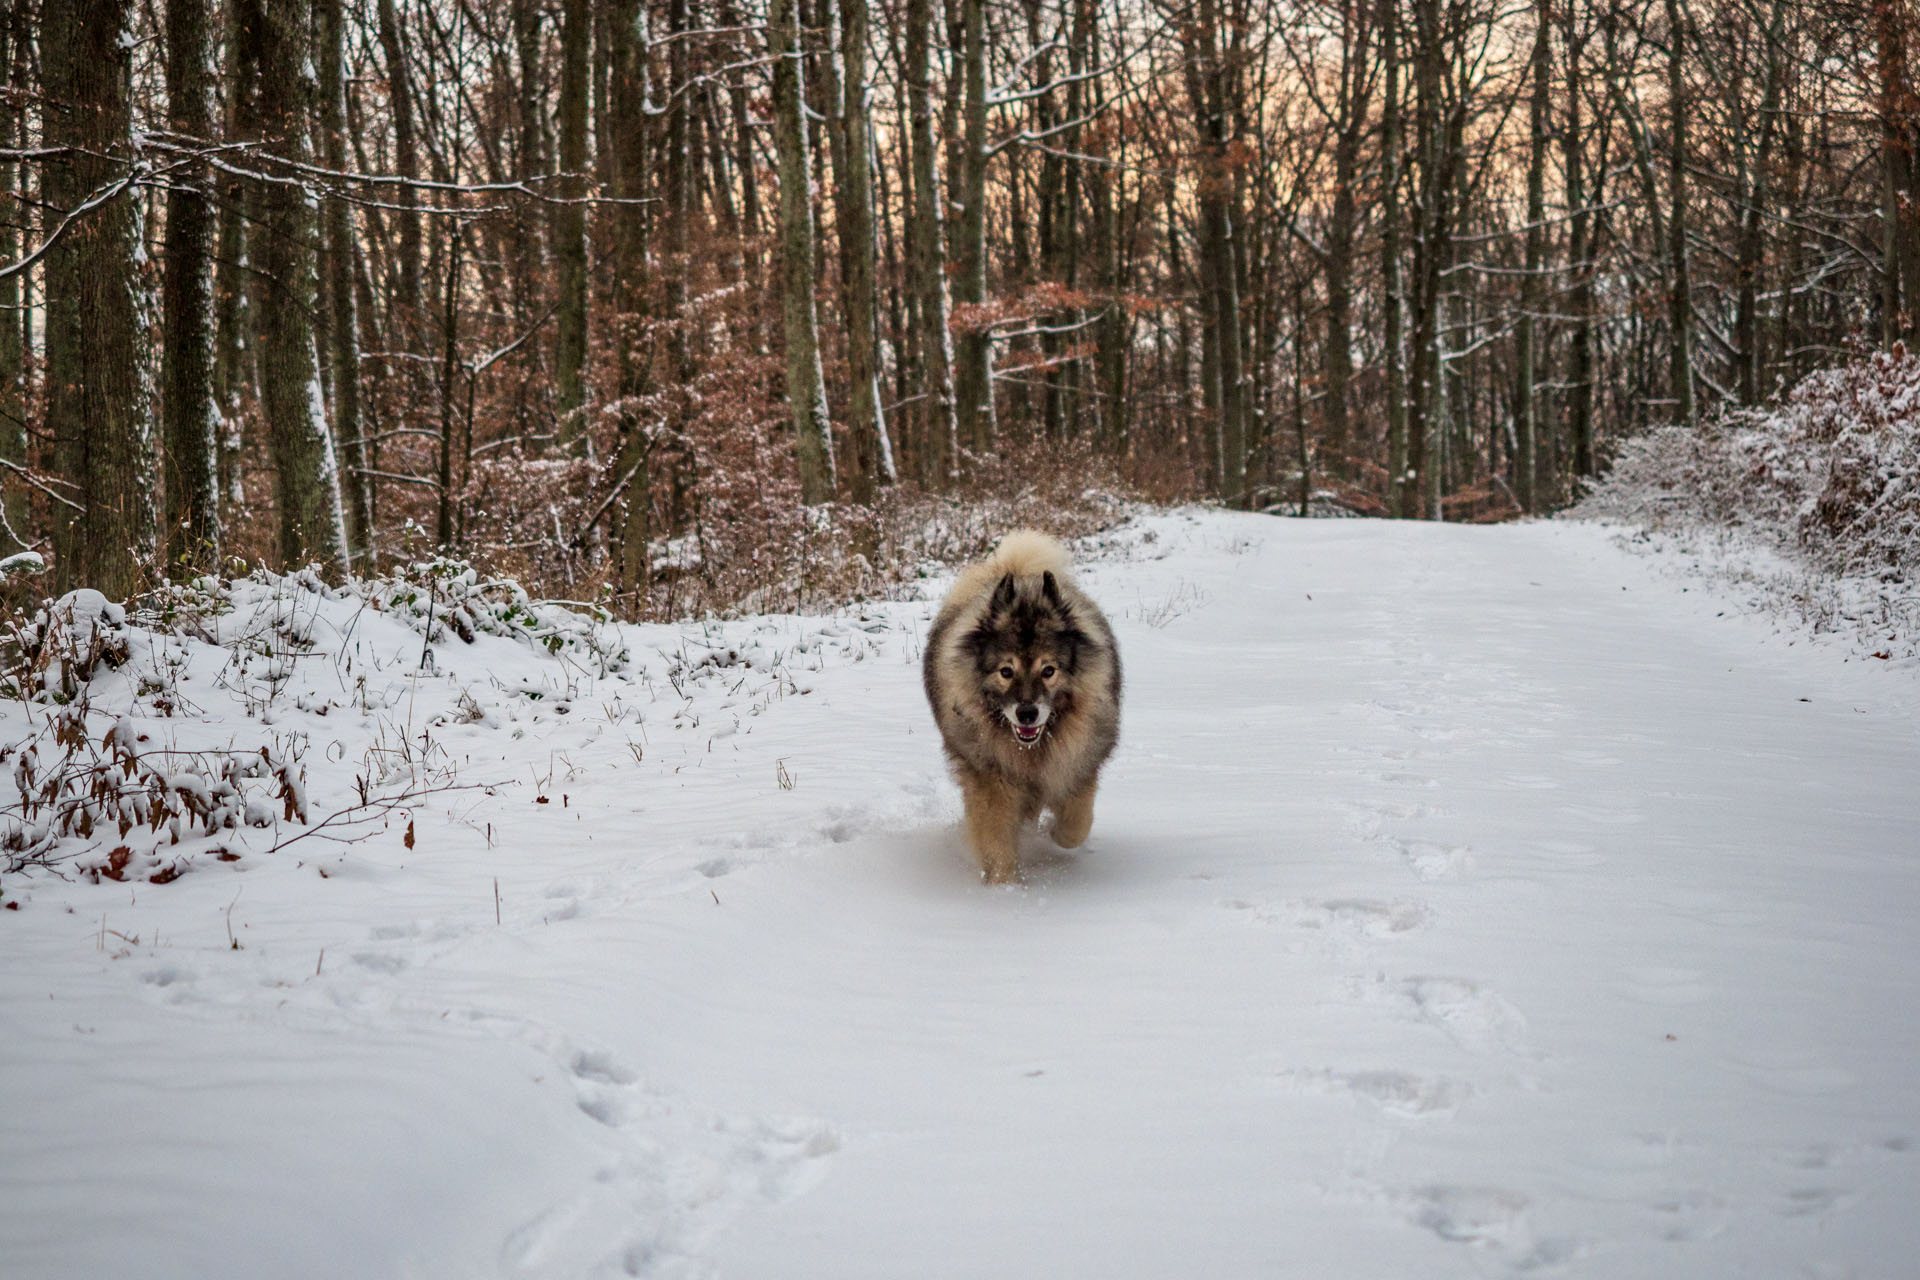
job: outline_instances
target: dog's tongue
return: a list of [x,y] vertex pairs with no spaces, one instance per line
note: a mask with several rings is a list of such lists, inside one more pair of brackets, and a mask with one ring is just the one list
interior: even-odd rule
[[1039,736],[1042,729],[1038,726],[1024,726],[1016,725],[1015,729],[1016,735],[1024,742],[1034,742]]

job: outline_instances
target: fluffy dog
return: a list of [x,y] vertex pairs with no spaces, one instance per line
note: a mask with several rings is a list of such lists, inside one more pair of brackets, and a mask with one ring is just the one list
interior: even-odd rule
[[1018,878],[1017,838],[1022,825],[1052,810],[1051,839],[1064,848],[1078,847],[1090,831],[1099,772],[1118,739],[1122,668],[1110,627],[1098,608],[1067,576],[1068,554],[1056,540],[1031,530],[1006,535],[990,556],[964,570],[943,602],[928,637],[923,670],[925,689],[954,774],[963,792],[969,838],[988,883]]

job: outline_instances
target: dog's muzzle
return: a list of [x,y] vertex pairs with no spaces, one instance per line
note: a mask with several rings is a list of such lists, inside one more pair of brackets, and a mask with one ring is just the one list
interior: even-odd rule
[[1003,713],[1022,748],[1034,746],[1045,733],[1050,717],[1050,706],[1037,703],[1009,703],[1003,709]]

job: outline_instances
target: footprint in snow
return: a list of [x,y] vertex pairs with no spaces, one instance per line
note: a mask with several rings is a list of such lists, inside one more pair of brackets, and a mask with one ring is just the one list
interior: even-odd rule
[[1788,1190],[1776,1207],[1778,1214],[1784,1217],[1811,1217],[1820,1216],[1846,1206],[1853,1198],[1849,1193],[1829,1187],[1817,1186],[1805,1186]]
[[1365,1101],[1387,1116],[1408,1120],[1450,1118],[1470,1097],[1473,1091],[1467,1082],[1445,1077],[1431,1077],[1391,1070],[1344,1072],[1322,1071],[1282,1073],[1282,1082],[1300,1093],[1349,1096]]
[[1715,1238],[1725,1231],[1731,1219],[1726,1202],[1719,1196],[1701,1189],[1687,1189],[1668,1192],[1656,1197],[1650,1204],[1655,1232],[1662,1240],[1678,1243]]
[[[1367,937],[1388,937],[1421,929],[1429,923],[1432,913],[1424,904],[1412,901],[1330,900],[1318,903],[1306,902],[1290,904],[1286,912],[1296,926],[1312,929],[1342,928]],[[1262,918],[1271,918],[1262,911]]]
[[1523,1193],[1502,1188],[1440,1185],[1420,1189],[1409,1195],[1409,1216],[1416,1223],[1449,1242],[1501,1247],[1510,1251],[1529,1242],[1525,1215],[1530,1201]]
[[576,1082],[576,1104],[585,1115],[610,1128],[618,1128],[627,1121],[630,1089],[638,1082],[638,1077],[609,1054],[602,1051],[577,1051],[568,1061],[568,1070]]
[[1473,982],[1449,977],[1415,977],[1404,982],[1400,990],[1421,1018],[1445,1032],[1463,1048],[1476,1053],[1520,1049],[1528,1024],[1523,1014],[1504,997]]
[[1453,879],[1472,865],[1471,850],[1465,846],[1448,846],[1428,841],[1396,839],[1389,841],[1396,851],[1421,880],[1431,882]]
[[720,1118],[669,1096],[641,1089],[636,1078],[608,1054],[576,1052],[568,1065],[582,1093],[582,1109],[620,1136],[626,1149],[581,1181],[581,1189],[507,1234],[500,1253],[507,1273],[530,1276],[575,1275],[685,1276],[709,1274],[705,1251],[731,1221],[756,1205],[779,1203],[806,1192],[825,1174],[827,1159],[841,1148],[841,1138],[833,1127],[811,1119],[781,1120]]

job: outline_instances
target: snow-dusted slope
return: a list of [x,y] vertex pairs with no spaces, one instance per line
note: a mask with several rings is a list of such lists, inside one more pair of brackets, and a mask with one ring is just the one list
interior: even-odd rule
[[[1124,730],[1086,850],[1064,856],[1033,840],[1024,888],[978,885],[917,682],[928,603],[628,634],[636,681],[588,676],[495,638],[439,646],[436,677],[405,678],[408,630],[375,618],[352,634],[387,655],[371,712],[332,688],[337,662],[307,661],[272,701],[275,733],[305,732],[316,813],[345,794],[320,760],[362,761],[378,732],[427,732],[468,791],[442,793],[366,841],[204,861],[167,885],[8,879],[0,940],[0,1267],[14,1277],[1120,1276],[1896,1276],[1920,1250],[1920,686],[1911,670],[1784,641],[1655,576],[1588,526],[1444,527],[1208,515],[1152,518],[1118,535],[1082,575],[1113,617],[1129,672]],[[165,733],[252,742],[261,728],[210,693]]]

